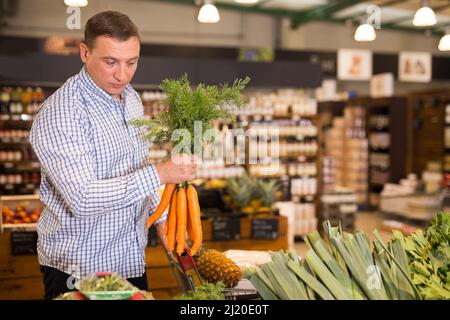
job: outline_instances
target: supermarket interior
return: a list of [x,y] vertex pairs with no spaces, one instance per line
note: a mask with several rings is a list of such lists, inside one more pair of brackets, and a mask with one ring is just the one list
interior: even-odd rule
[[[418,299],[450,299],[450,1],[444,0],[68,0],[0,0],[0,247],[0,300],[83,299],[209,300]],[[189,178],[172,157],[180,141],[182,152],[196,154],[194,178]],[[76,285],[52,294],[47,291],[56,272],[75,279]],[[379,285],[376,290],[366,284],[376,268]],[[195,144],[186,148],[186,136],[175,134],[181,128]],[[138,57],[126,61],[135,48],[137,38]],[[150,209],[147,205],[157,194],[161,199]],[[143,276],[145,286],[127,280]],[[122,108],[106,109],[108,103]],[[85,41],[94,34],[94,44]]]

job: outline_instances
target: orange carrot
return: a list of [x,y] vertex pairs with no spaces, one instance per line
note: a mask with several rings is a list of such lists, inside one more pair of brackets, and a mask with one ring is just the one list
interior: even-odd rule
[[190,214],[189,209],[189,205],[188,203],[187,210],[187,233],[191,244],[191,246],[194,238],[192,226],[193,222],[191,218],[192,215]]
[[192,256],[196,254],[199,250],[201,246],[202,242],[202,238],[201,215],[197,191],[193,185],[188,185],[186,195],[187,193],[187,200],[189,209],[190,221],[192,222],[191,226],[192,228],[193,238],[191,239],[193,243],[191,251]]
[[176,185],[174,184],[166,184],[163,195],[161,199],[160,203],[154,213],[148,218],[147,223],[147,228],[150,228],[153,224],[156,221],[161,217],[168,206],[170,202],[171,197]]
[[172,196],[171,202],[169,210],[168,223],[167,244],[169,252],[173,251],[175,247],[175,243],[177,226],[177,190],[175,190]]
[[186,235],[187,211],[187,206],[186,191],[185,187],[178,188],[177,197],[177,242],[176,251],[180,256],[184,252],[186,243],[185,239]]

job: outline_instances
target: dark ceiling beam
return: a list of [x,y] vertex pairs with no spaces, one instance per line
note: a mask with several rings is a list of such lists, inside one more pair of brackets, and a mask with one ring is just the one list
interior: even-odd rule
[[[360,3],[362,1],[354,0],[331,0],[328,4],[307,10],[299,11],[265,8],[261,8],[262,3],[251,6],[242,6],[223,3],[217,0],[215,4],[218,8],[227,9],[247,13],[254,13],[271,15],[292,17],[292,26],[298,26],[309,21],[316,20],[343,24],[350,20],[349,18],[333,18],[332,14],[339,11]],[[381,26],[382,28],[393,30],[424,34],[424,29],[422,28],[397,26],[397,22],[391,22]],[[155,2],[160,2],[180,4],[199,7],[196,0],[151,0]],[[438,29],[446,25],[443,25],[430,28],[428,32],[432,35],[437,36],[442,36],[443,32],[439,31]],[[388,0],[380,5],[381,7],[390,5],[409,0]],[[444,5],[438,6],[432,9],[436,12],[443,10],[448,7],[450,7],[450,3]],[[411,18],[411,16],[407,17],[402,22]],[[269,2],[273,0],[266,0],[264,3]]]
[[357,0],[331,0],[330,3],[307,10],[295,14],[292,19],[291,26],[294,30],[303,24],[315,20],[319,20],[331,17],[334,13],[355,5],[361,2]]
[[[343,21],[348,20],[353,20],[358,19],[362,16],[366,15],[367,13],[366,9],[365,11],[361,11],[353,15],[349,16],[341,17],[337,19],[342,19]],[[402,2],[411,1],[409,0],[390,0],[378,5],[377,6],[381,8],[386,7],[392,6]],[[369,6],[370,4],[371,3],[366,4]]]
[[[417,34],[421,34],[424,35],[428,32],[429,36],[435,36],[440,37],[444,35],[444,33],[440,31],[434,30],[426,30],[417,28],[398,26],[394,25],[389,27],[387,27],[383,29],[390,30],[399,31]],[[327,22],[330,22],[342,25],[343,21],[343,19],[335,19],[331,18],[333,19],[327,19]],[[383,28],[381,31],[382,32]]]
[[[405,16],[399,19],[391,21],[387,23],[381,25],[381,28],[389,28],[403,22],[413,19],[414,17],[415,11],[413,15],[411,15]],[[450,7],[450,3],[448,3],[443,5],[432,7],[431,7],[435,13],[443,10],[449,7]]]
[[260,8],[264,5],[268,3],[274,1],[272,0],[262,0],[258,1],[255,5],[254,3],[253,8]]
[[450,23],[439,23],[433,26],[429,27],[430,30],[437,30],[442,28],[446,28],[450,26]]
[[[296,12],[291,10],[277,9],[270,9],[262,8],[256,5],[252,6],[244,6],[236,5],[225,3],[219,1],[215,1],[214,5],[218,8],[229,10],[238,11],[242,13],[254,13],[270,15],[281,16],[293,16]],[[152,0],[155,2],[161,2],[168,3],[181,4],[193,6],[200,8],[200,6],[196,4],[196,0]]]

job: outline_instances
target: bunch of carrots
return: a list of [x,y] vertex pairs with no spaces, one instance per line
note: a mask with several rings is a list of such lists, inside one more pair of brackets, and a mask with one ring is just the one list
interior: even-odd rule
[[166,184],[160,203],[155,212],[149,218],[147,222],[147,227],[150,228],[163,214],[169,206],[169,211],[164,234],[166,238],[169,252],[176,250],[176,253],[180,255],[184,252],[187,243],[186,232],[191,243],[191,248],[190,253],[193,257],[200,249],[202,244],[203,236],[201,221],[200,209],[197,192],[194,186],[187,182],[179,184]]

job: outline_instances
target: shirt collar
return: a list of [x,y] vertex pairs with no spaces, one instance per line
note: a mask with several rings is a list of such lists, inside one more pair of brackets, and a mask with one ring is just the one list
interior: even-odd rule
[[130,84],[127,84],[121,94],[121,102],[117,101],[114,97],[98,86],[93,80],[89,74],[85,65],[83,67],[79,74],[80,79],[85,88],[92,93],[96,95],[100,98],[110,103],[119,104],[124,101],[129,92],[131,91],[132,87]]

